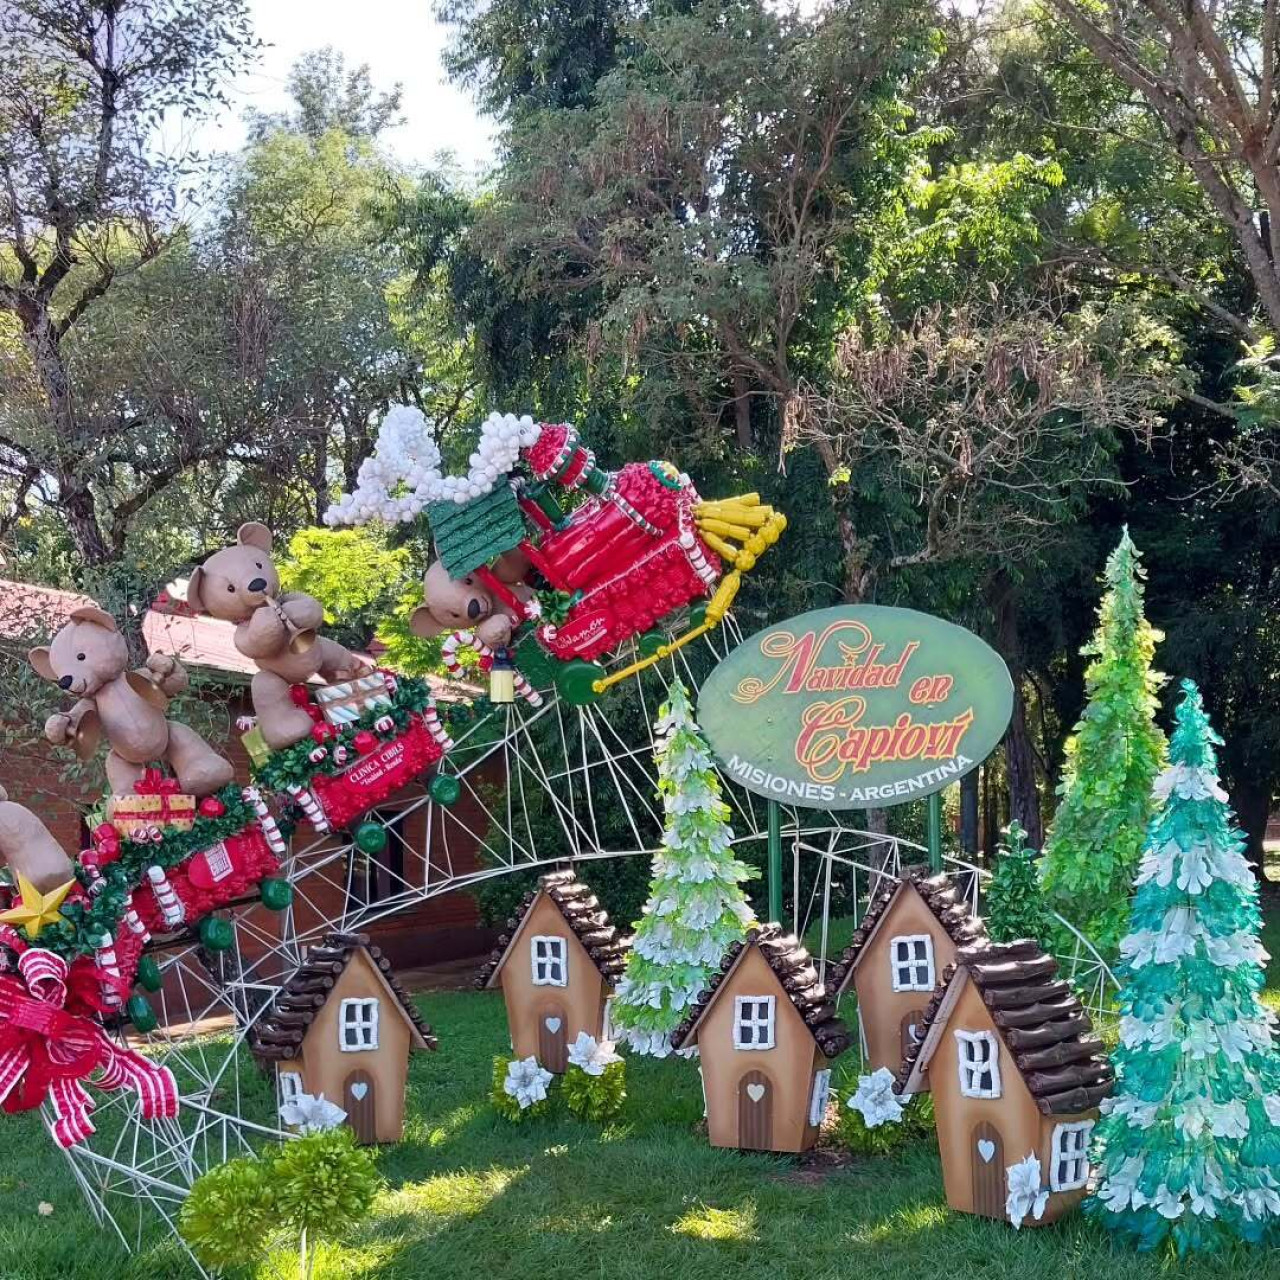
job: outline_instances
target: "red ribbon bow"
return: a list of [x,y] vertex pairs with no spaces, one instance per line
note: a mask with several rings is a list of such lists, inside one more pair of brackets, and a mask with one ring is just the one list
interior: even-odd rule
[[0,1105],[7,1114],[30,1110],[49,1100],[54,1111],[53,1138],[64,1148],[77,1144],[95,1131],[89,1117],[95,1105],[83,1084],[96,1069],[102,1073],[92,1084],[103,1090],[133,1089],[140,1099],[142,1115],[147,1119],[176,1116],[178,1107],[177,1087],[170,1070],[113,1041],[97,1021],[66,1012],[68,965],[59,955],[34,946],[22,952],[17,961],[18,975],[0,974]]
[[135,793],[139,795],[173,795],[180,794],[180,785],[177,779],[165,776],[157,767],[146,767],[141,778],[135,782],[134,787]]

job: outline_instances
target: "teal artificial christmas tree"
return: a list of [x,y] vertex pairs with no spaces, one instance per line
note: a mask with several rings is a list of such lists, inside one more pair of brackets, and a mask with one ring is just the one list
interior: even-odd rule
[[710,750],[701,735],[683,685],[675,683],[656,723],[659,796],[664,805],[665,827],[661,849],[654,859],[650,895],[630,948],[625,972],[613,1002],[610,1021],[615,1034],[635,1051],[661,1057],[671,1052],[671,1034],[719,966],[728,946],[742,938],[755,918],[740,885],[756,873],[732,855],[728,805],[723,801]]
[[1048,946],[1056,925],[1053,914],[1045,903],[1037,863],[1037,852],[1026,844],[1027,832],[1015,819],[1006,829],[998,847],[994,871],[984,893],[983,913],[989,936],[997,943],[1030,938]]
[[1130,929],[1120,946],[1120,1043],[1113,1056],[1118,1085],[1096,1129],[1097,1188],[1087,1207],[1109,1228],[1130,1236],[1144,1250],[1172,1244],[1176,1251],[1212,1250],[1235,1239],[1257,1242],[1280,1215],[1280,1068],[1273,1048],[1272,1018],[1259,1001],[1265,961],[1256,883],[1217,772],[1215,745],[1222,743],[1207,720],[1197,687],[1185,680],[1171,747],[1171,765],[1156,779],[1155,796],[1163,804],[1150,823],[1136,885]]
[[1166,742],[1155,720],[1157,692],[1164,677],[1151,668],[1156,643],[1163,637],[1144,618],[1144,578],[1140,557],[1126,530],[1105,567],[1106,590],[1099,611],[1099,626],[1083,652],[1093,658],[1086,671],[1087,706],[1066,747],[1066,765],[1059,793],[1062,798],[1045,844],[1042,878],[1048,902],[1086,935],[1105,956],[1112,956],[1125,927],[1130,886],[1140,858],[1144,832],[1153,810],[1152,783],[1162,764]]

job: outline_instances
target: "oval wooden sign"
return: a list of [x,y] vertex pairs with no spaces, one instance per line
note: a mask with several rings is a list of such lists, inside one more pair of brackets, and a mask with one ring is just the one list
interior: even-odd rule
[[914,610],[877,606],[843,606],[803,614],[756,633],[726,657],[702,686],[697,719],[729,778],[753,792],[788,804],[834,810],[889,806],[920,798],[945,787],[978,765],[1001,742],[1012,712],[1013,683],[1001,657],[971,631]]

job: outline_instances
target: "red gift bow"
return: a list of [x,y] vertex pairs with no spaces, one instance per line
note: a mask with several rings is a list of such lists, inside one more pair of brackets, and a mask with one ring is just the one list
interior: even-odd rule
[[148,767],[143,770],[142,777],[135,782],[134,787],[135,793],[139,795],[173,795],[180,794],[180,787],[178,779],[165,776],[158,768]]
[[56,1118],[51,1131],[60,1147],[69,1148],[96,1131],[89,1118],[95,1104],[82,1083],[98,1068],[102,1073],[93,1083],[102,1090],[133,1089],[139,1096],[143,1118],[174,1117],[178,1110],[177,1085],[169,1069],[113,1042],[101,1025],[91,1019],[66,1012],[68,965],[61,957],[42,948],[31,947],[17,959],[18,976],[0,975],[0,1104],[7,1114],[33,1109],[50,1099]]

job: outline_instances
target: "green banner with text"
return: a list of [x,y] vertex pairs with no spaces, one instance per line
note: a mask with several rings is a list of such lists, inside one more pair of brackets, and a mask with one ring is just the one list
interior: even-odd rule
[[726,657],[702,686],[697,719],[729,778],[753,792],[791,805],[834,810],[889,806],[924,797],[947,786],[978,765],[1000,743],[1011,717],[1013,686],[1002,658],[973,632],[914,610],[877,606],[844,606],[802,614],[756,633]]

